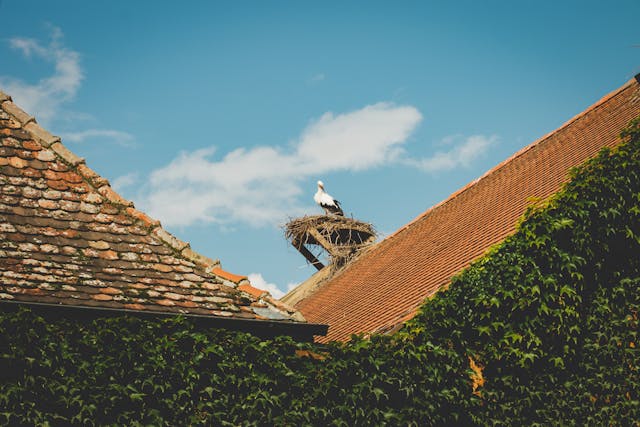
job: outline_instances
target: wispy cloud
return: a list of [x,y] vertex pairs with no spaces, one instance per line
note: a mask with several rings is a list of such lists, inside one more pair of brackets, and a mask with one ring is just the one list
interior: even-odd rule
[[[0,87],[12,96],[13,100],[23,109],[36,117],[38,121],[46,126],[50,126],[62,117],[75,121],[83,121],[91,116],[83,112],[66,111],[65,106],[74,100],[80,88],[85,76],[81,66],[81,54],[63,44],[63,34],[60,28],[50,25],[50,39],[44,44],[35,39],[22,37],[14,37],[9,39],[9,47],[18,52],[27,60],[39,60],[53,67],[53,74],[42,78],[35,82],[27,82],[21,79],[9,76],[0,76]],[[126,146],[133,146],[133,136],[126,132],[108,129],[90,129],[78,131],[63,133],[63,140],[70,142],[80,142],[97,139],[104,140]]]
[[131,146],[135,138],[129,133],[120,131],[107,129],[89,129],[84,131],[62,133],[62,138],[66,141],[70,142],[81,143],[86,141],[106,138],[120,145],[127,146]]
[[470,136],[466,138],[460,135],[453,135],[443,139],[440,145],[453,147],[446,151],[439,151],[430,157],[421,159],[403,159],[404,163],[418,168],[426,172],[440,172],[461,167],[465,168],[470,166],[472,162],[485,154],[490,147],[497,143],[498,139],[495,135],[491,136],[477,135]]
[[309,79],[309,83],[318,83],[325,80],[326,79],[326,75],[323,73],[319,73],[317,74],[316,74]]
[[40,79],[37,83],[28,83],[12,77],[0,77],[0,83],[22,108],[34,115],[40,120],[45,123],[53,119],[58,112],[61,105],[73,99],[76,95],[84,76],[80,66],[80,54],[64,46],[62,42],[63,36],[62,31],[56,27],[51,28],[51,37],[47,45],[43,45],[38,41],[30,38],[14,37],[9,40],[9,46],[13,49],[19,51],[26,58],[34,58],[46,61],[54,66],[54,75]]
[[422,119],[420,112],[412,106],[398,106],[387,103],[377,103],[358,110],[342,114],[326,113],[306,127],[296,142],[286,148],[278,146],[262,146],[249,149],[239,148],[215,160],[215,147],[182,153],[168,165],[152,173],[143,203],[149,212],[162,220],[165,225],[189,225],[196,222],[243,222],[258,226],[276,223],[303,211],[296,199],[301,193],[300,182],[306,178],[331,172],[364,170],[393,162],[400,153],[400,148]]
[[116,191],[121,192],[126,188],[131,186],[137,182],[139,178],[137,172],[133,172],[120,176],[113,180],[112,186]]
[[267,280],[259,273],[252,273],[247,276],[252,285],[257,288],[267,291],[274,297],[278,299],[285,295],[284,293],[276,284],[265,281]]
[[497,137],[478,135],[467,137],[455,135],[435,145],[446,148],[429,157],[418,159],[407,157],[404,144],[422,120],[420,112],[413,106],[400,106],[389,103],[377,103],[357,110],[341,114],[326,113],[308,125],[294,142],[288,146],[260,146],[249,149],[240,148],[218,157],[214,146],[190,152],[182,152],[166,166],[152,172],[146,185],[139,197],[144,208],[168,226],[186,226],[196,223],[217,223],[222,226],[239,223],[261,226],[281,223],[289,216],[301,214],[305,211],[298,198],[302,193],[301,184],[305,179],[342,171],[357,172],[391,164],[407,166],[434,173],[468,166],[497,141]]

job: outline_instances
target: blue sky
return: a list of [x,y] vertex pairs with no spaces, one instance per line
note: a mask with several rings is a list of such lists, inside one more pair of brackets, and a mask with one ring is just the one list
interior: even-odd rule
[[63,136],[63,142],[142,209],[160,219],[165,227],[203,254],[221,260],[223,268],[239,274],[252,274],[255,284],[270,289],[276,295],[315,272],[284,239],[281,227],[289,217],[322,212],[312,201],[316,181],[322,178],[328,191],[342,202],[346,213],[373,224],[384,237],[529,143],[555,128],[640,72],[640,1],[522,1],[390,2],[198,1],[188,2],[114,1],[108,2],[4,0],[0,1],[0,87],[50,131]]

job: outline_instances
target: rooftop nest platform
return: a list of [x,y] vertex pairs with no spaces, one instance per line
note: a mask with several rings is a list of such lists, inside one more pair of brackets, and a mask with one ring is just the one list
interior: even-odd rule
[[306,259],[319,270],[325,267],[310,250],[308,246],[319,247],[327,251],[330,257],[331,265],[338,266],[342,265],[355,255],[359,250],[375,241],[376,233],[372,224],[341,216],[327,215],[317,215],[315,216],[306,216],[291,220],[285,227],[285,236],[297,250],[301,252]]

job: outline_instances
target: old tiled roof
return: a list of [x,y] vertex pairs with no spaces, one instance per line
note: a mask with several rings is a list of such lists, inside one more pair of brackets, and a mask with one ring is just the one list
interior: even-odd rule
[[181,313],[231,319],[264,320],[286,322],[305,322],[301,314],[273,298],[266,292],[245,292],[239,285],[250,286],[246,277],[232,274],[221,269],[219,263],[194,252],[189,246],[164,230],[159,223],[134,208],[133,204],[119,196],[110,186],[108,182],[86,166],[84,160],[71,153],[60,141],[39,126],[34,119],[16,106],[8,96],[0,91],[0,302],[51,304],[124,310],[131,312]]
[[[347,340],[352,333],[389,331],[413,316],[422,301],[450,282],[451,277],[466,267],[489,248],[514,232],[517,221],[533,198],[546,198],[558,191],[567,178],[568,170],[593,156],[603,147],[617,145],[619,132],[632,119],[640,115],[640,86],[636,80],[632,80],[565,124],[522,150],[478,179],[427,211],[364,254],[338,274],[310,291],[295,305],[309,321],[329,324],[329,334],[321,340]],[[285,296],[284,301],[295,302]]]

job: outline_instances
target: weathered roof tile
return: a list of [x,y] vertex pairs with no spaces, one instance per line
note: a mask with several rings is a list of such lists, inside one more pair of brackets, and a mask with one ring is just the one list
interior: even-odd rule
[[33,136],[37,143],[26,141],[24,142],[35,145],[39,145],[42,147],[49,147],[53,144],[61,141],[60,137],[51,134],[35,122],[29,122],[24,128]]
[[237,275],[226,271],[219,267],[216,267],[211,271],[219,277],[234,284],[238,284],[242,282],[243,281],[248,280],[246,276]]
[[2,108],[4,112],[8,114],[18,121],[23,126],[31,122],[35,122],[35,118],[26,113],[15,104],[11,101],[7,100],[2,103]]
[[251,284],[246,283],[238,286],[238,289],[251,295],[254,297],[259,298],[269,294],[267,291],[257,288],[251,285]]
[[[61,142],[55,142],[49,147],[57,154],[66,162],[74,166],[84,163],[84,159],[77,156],[66,148]],[[80,182],[78,181],[71,181],[74,182]],[[54,177],[49,179],[55,179]]]
[[292,308],[276,306],[268,295],[256,297],[235,289],[237,282],[247,278],[219,270],[219,262],[200,255],[183,242],[160,227],[160,223],[134,208],[133,203],[121,197],[109,185],[107,181],[85,165],[84,160],[67,149],[59,139],[37,125],[33,118],[17,107],[5,93],[0,92],[0,279],[0,300],[120,309],[124,310],[195,314],[239,319],[256,318],[248,305],[257,301],[270,311],[268,318],[292,322],[304,321]]

